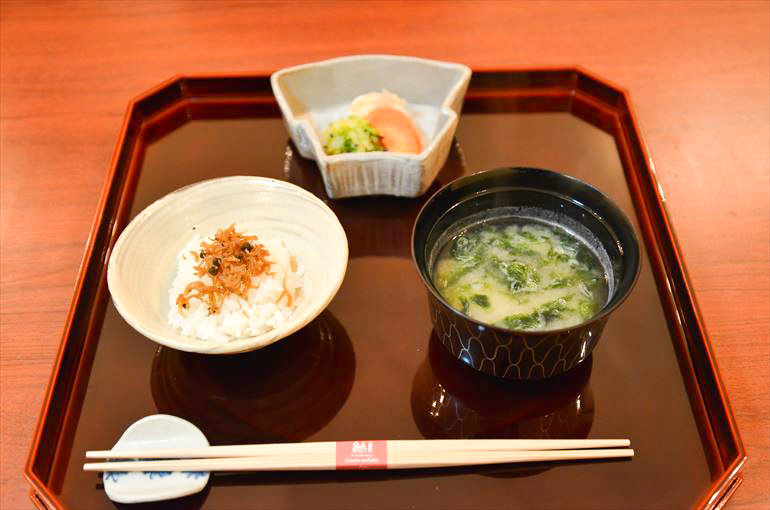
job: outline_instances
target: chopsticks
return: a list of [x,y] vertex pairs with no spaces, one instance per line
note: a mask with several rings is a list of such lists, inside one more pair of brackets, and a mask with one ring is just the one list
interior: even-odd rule
[[408,440],[327,442],[217,446],[202,448],[166,449],[112,451],[87,451],[85,457],[93,459],[123,459],[127,460],[84,464],[84,471],[236,471],[323,470],[368,468],[381,469],[400,469],[546,461],[616,458],[632,457],[635,453],[627,439],[553,440]]
[[[294,454],[299,455],[334,452],[338,442],[285,443],[253,444],[218,446],[200,448],[152,449],[115,451],[111,450],[86,451],[86,458],[95,459],[138,459],[200,458],[245,457]],[[386,440],[388,453],[399,451],[416,451],[427,452],[437,450],[453,451],[538,450],[555,450],[605,448],[629,448],[630,439],[567,439],[561,440],[553,439],[539,440],[517,439],[442,439],[437,440]]]
[[[386,465],[374,464],[367,466],[356,466],[383,469],[402,469],[527,462],[616,458],[633,457],[633,449],[604,449],[595,450],[508,451],[500,452],[432,452],[428,454],[424,452],[418,452],[390,455]],[[293,470],[329,470],[342,469],[333,456],[308,458],[296,456],[271,458],[257,457],[241,457],[198,459],[90,463],[83,466],[85,471],[268,471]]]

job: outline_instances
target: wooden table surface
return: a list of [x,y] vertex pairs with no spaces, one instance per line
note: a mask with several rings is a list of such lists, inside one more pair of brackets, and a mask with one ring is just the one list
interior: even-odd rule
[[2,221],[0,318],[1,322],[2,442],[0,449],[0,509],[32,508],[22,471],[71,298],[78,269],[128,99],[177,73],[271,70],[348,53],[407,54],[462,62],[474,68],[579,65],[629,89],[658,173],[688,269],[749,456],[744,482],[727,508],[770,508],[770,347],[769,218],[770,144],[770,2],[573,2],[329,3],[226,3],[149,1],[124,3],[96,2],[82,3],[0,2],[0,152]]

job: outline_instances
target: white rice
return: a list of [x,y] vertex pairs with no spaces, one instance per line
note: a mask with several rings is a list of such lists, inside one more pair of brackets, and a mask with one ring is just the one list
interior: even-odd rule
[[[207,274],[201,278],[197,277],[194,268],[197,262],[190,251],[200,251],[201,237],[196,233],[188,244],[177,254],[178,270],[168,294],[169,302],[168,322],[184,336],[222,343],[233,340],[255,336],[266,333],[284,323],[298,306],[303,283],[304,268],[298,260],[295,271],[291,271],[291,255],[283,241],[277,238],[267,238],[260,236],[258,240],[269,252],[268,260],[273,263],[270,267],[271,275],[262,274],[251,279],[256,287],[249,290],[247,300],[233,294],[226,297],[218,313],[209,315],[208,305],[198,299],[190,299],[188,308],[181,315],[175,301],[188,284],[194,281],[201,281],[206,285],[212,285],[212,278]],[[283,292],[284,275],[286,287],[293,297],[292,306],[287,306],[287,300],[285,296],[276,303]]]

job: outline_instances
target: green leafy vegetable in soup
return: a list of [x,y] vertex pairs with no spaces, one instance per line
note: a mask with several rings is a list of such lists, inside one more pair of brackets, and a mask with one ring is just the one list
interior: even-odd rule
[[381,151],[385,150],[380,136],[374,128],[365,119],[352,115],[348,117],[334,122],[322,133],[323,148],[326,154],[331,155],[355,152],[362,152]]
[[608,286],[606,275],[596,255],[582,242],[561,228],[530,220],[508,219],[476,225],[460,233],[443,247],[433,271],[434,281],[441,295],[454,307],[481,322],[512,329],[523,330],[558,329],[578,324],[593,316],[604,304],[607,298]]

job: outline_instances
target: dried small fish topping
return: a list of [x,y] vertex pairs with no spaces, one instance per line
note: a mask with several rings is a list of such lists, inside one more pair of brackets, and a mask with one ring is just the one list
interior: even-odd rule
[[[235,230],[234,223],[225,229],[219,229],[211,242],[202,241],[199,251],[190,251],[196,262],[195,271],[198,278],[209,276],[212,281],[212,285],[207,285],[202,281],[194,281],[187,285],[183,293],[180,293],[176,300],[177,307],[181,315],[189,306],[190,300],[198,299],[207,304],[210,315],[218,313],[223,302],[230,294],[235,294],[247,301],[249,289],[259,286],[254,284],[253,278],[262,274],[273,275],[270,270],[272,262],[268,258],[270,254],[254,235],[245,235]],[[286,296],[290,306],[293,298],[286,288],[284,279],[284,292],[280,297]]]

